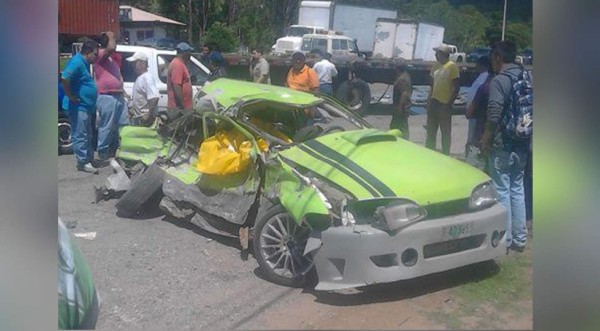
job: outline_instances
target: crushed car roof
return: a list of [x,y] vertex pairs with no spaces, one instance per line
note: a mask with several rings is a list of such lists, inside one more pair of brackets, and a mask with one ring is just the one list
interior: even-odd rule
[[323,101],[323,99],[309,93],[292,90],[288,88],[273,85],[261,84],[224,78],[220,78],[206,85],[202,89],[204,93],[214,96],[218,103],[227,108],[238,102],[240,99],[249,100],[264,100],[300,106],[309,106]]

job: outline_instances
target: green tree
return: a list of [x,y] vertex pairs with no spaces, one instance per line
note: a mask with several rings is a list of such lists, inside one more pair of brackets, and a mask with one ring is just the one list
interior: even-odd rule
[[226,52],[232,52],[236,50],[239,44],[238,40],[236,37],[235,31],[230,27],[223,23],[219,22],[214,22],[207,31],[204,37],[206,43],[213,43],[217,45],[221,51]]

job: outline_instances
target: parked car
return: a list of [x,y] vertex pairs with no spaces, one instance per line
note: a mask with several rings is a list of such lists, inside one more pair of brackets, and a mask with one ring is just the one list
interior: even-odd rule
[[302,285],[309,273],[315,271],[318,278],[317,290],[333,290],[408,279],[496,258],[504,252],[503,248],[507,211],[497,200],[496,190],[486,174],[460,161],[406,140],[398,130],[380,131],[330,96],[296,91],[281,87],[220,78],[205,87],[194,101],[194,110],[169,119],[157,128],[127,127],[121,131],[121,148],[113,165],[116,173],[130,175],[131,184],[115,206],[120,216],[134,217],[152,201],[160,201],[160,208],[168,215],[221,235],[239,238],[242,249],[250,245],[266,280],[290,286]]
[[176,46],[176,45],[181,42],[173,38],[164,37],[162,38],[149,38],[142,41],[139,41],[135,43],[136,45],[143,46],[153,47],[164,48],[174,50]]
[[466,59],[467,62],[476,62],[480,57],[489,55],[491,50],[489,47],[485,47],[481,48],[476,48],[467,54]]

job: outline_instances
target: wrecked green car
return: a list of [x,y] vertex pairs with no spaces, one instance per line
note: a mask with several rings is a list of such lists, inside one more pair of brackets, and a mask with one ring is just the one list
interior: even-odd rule
[[[318,278],[317,290],[333,290],[408,279],[492,259],[502,254],[507,212],[496,200],[496,193],[488,175],[464,163],[405,140],[399,130],[380,131],[333,99],[280,87],[219,78],[204,87],[194,101],[194,111],[183,112],[155,127],[125,127],[121,133],[121,147],[113,164],[115,175],[129,180],[117,205],[118,213],[132,218],[151,201],[155,201],[166,214],[220,235],[239,237],[243,250],[251,246],[265,278],[277,283],[292,286],[302,285],[308,274],[316,270]],[[247,165],[229,173],[217,174],[204,170],[223,160],[205,151],[208,141],[238,154]],[[237,135],[228,144],[214,140],[224,132]],[[231,143],[240,137],[245,141],[241,144]],[[245,154],[235,148],[246,145]]]

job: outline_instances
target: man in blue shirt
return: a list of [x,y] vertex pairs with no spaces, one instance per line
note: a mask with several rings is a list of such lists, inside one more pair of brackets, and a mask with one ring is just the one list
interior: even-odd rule
[[73,150],[77,160],[77,170],[91,173],[98,173],[98,169],[92,166],[91,162],[94,154],[92,139],[93,134],[92,127],[92,116],[96,110],[97,90],[95,82],[90,72],[90,64],[95,62],[98,53],[99,45],[94,40],[86,40],[82,46],[81,52],[72,57],[67,64],[63,72],[61,79],[65,94],[62,105],[63,109],[68,110],[71,123],[72,131]]

